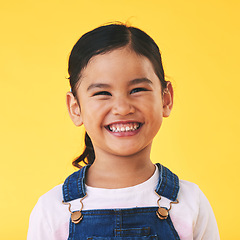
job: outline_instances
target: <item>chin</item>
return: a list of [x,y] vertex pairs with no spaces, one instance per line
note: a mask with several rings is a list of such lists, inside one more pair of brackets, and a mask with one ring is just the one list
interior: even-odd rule
[[117,150],[119,151],[112,151],[112,154],[116,156],[123,157],[129,157],[133,156],[140,153],[138,152],[141,152],[141,149],[135,150],[137,149],[125,149],[121,151]]

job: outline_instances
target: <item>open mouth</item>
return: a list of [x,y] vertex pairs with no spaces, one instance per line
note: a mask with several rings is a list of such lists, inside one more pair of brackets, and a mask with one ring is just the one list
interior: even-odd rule
[[106,127],[109,131],[114,132],[132,132],[137,130],[144,124],[137,122],[131,122],[133,123],[128,123],[122,124],[124,123],[112,124],[106,126]]

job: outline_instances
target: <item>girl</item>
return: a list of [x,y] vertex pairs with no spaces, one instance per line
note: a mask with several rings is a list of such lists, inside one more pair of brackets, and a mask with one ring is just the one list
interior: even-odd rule
[[161,126],[163,117],[169,117],[173,104],[173,89],[170,82],[165,81],[164,72],[158,47],[151,37],[139,29],[121,24],[110,24],[95,29],[83,35],[73,47],[69,60],[69,78],[72,91],[67,93],[67,105],[70,117],[76,126],[84,125],[86,130],[85,139],[86,148],[80,157],[73,161],[73,165],[81,169],[68,177],[63,184],[54,188],[40,198],[31,215],[28,236],[28,240],[73,240],[83,239],[112,240],[133,239],[137,240],[158,239],[165,240],[177,239],[188,240],[193,239],[218,240],[219,236],[215,219],[209,202],[197,186],[190,182],[179,180],[177,176],[160,164],[153,164],[150,159],[151,144]]

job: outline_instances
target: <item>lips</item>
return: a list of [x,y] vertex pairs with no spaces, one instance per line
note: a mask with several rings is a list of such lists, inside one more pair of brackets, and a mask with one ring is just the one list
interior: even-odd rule
[[119,123],[113,123],[106,126],[106,128],[110,131],[114,133],[127,132],[133,132],[139,129],[142,125],[142,123],[138,122],[131,122],[123,123],[117,122]]

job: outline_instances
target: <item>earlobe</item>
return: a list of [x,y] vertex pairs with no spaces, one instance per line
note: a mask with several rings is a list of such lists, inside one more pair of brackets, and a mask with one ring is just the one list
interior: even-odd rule
[[170,115],[173,105],[173,88],[171,82],[167,82],[167,85],[163,92],[163,117],[168,117]]
[[80,107],[77,100],[72,93],[73,92],[67,92],[66,99],[67,106],[69,115],[71,119],[76,126],[81,126],[83,123],[81,113]]

